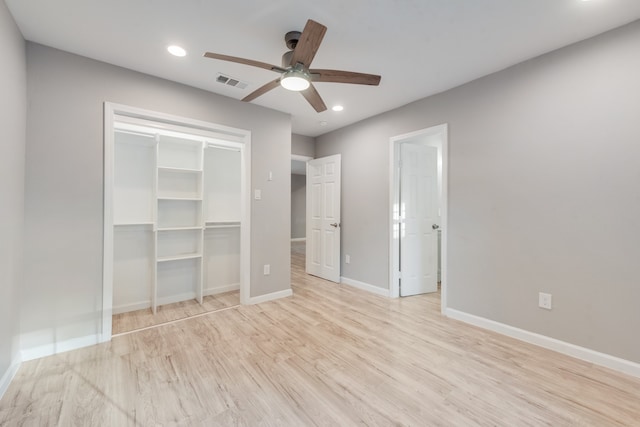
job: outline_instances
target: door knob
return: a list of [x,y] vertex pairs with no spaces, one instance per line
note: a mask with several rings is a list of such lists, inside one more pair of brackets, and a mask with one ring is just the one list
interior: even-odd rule
[[337,223],[333,223],[329,225],[333,227],[336,228],[340,225]]
[[436,230],[440,228],[441,227],[437,224],[433,224],[432,227],[433,230]]

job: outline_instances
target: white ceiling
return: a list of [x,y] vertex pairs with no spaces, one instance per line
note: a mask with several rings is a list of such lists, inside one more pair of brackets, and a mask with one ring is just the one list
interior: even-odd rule
[[[348,70],[382,75],[380,87],[324,83],[317,83],[317,89],[329,107],[344,104],[345,111],[316,113],[300,95],[279,87],[252,102],[291,114],[294,133],[316,136],[456,86],[558,48],[592,36],[640,18],[640,0],[419,0],[227,0],[5,0],[24,36],[28,40],[238,99],[277,77],[276,73],[247,66],[203,58],[202,53],[208,51],[257,60],[278,65],[285,48],[283,37],[287,31],[302,29],[309,17],[329,27],[311,67]],[[219,72],[250,83],[244,90],[216,83],[215,78]],[[179,44],[189,52],[185,58],[176,58],[165,52],[168,44]]]

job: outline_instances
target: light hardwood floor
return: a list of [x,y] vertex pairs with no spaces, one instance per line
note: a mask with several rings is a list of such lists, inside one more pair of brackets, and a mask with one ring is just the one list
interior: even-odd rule
[[361,425],[384,426],[640,426],[640,380],[442,317],[437,294],[391,300],[305,275],[301,266],[302,255],[293,251],[293,297],[252,306],[242,306],[114,338],[113,342],[24,363],[0,404],[0,424],[4,426],[315,426],[344,426]]
[[178,320],[214,311],[239,305],[240,300],[239,291],[232,291],[219,294],[207,296],[203,297],[203,304],[199,304],[196,300],[191,300],[158,306],[155,316],[150,309],[139,310],[125,313],[117,314],[112,317],[112,334],[114,335]]

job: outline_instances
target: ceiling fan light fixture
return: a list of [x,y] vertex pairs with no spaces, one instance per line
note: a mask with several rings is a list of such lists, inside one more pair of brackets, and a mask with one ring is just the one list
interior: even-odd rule
[[302,71],[296,69],[292,69],[284,73],[280,81],[281,86],[288,90],[295,91],[302,91],[307,89],[310,85],[309,76]]

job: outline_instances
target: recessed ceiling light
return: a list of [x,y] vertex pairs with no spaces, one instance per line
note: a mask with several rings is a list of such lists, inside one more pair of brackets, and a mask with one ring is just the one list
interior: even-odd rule
[[179,57],[183,57],[186,56],[186,50],[181,47],[176,45],[172,45],[167,47],[168,52],[175,56]]
[[337,112],[342,111],[343,111],[344,107],[341,105],[336,105],[332,107],[332,110]]

